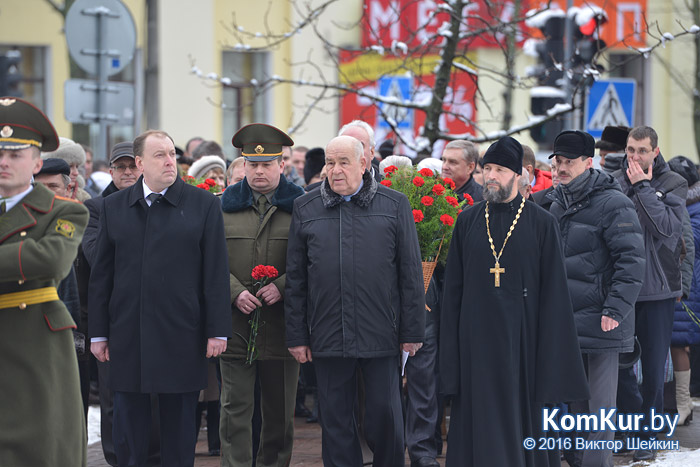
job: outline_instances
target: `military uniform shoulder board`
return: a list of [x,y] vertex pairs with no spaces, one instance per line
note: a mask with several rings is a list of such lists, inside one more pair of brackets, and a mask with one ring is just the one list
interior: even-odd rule
[[64,200],[62,201],[67,201],[79,204],[81,203],[78,200],[61,196],[55,195],[54,197],[57,199]]

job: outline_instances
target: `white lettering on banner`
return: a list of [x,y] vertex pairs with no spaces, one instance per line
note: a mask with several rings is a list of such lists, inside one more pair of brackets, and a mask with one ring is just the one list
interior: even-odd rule
[[382,28],[390,25],[390,35],[392,40],[400,40],[400,21],[396,20],[399,14],[399,2],[395,0],[390,2],[386,9],[382,8],[381,2],[375,1],[370,2],[370,26],[373,31],[378,31]]

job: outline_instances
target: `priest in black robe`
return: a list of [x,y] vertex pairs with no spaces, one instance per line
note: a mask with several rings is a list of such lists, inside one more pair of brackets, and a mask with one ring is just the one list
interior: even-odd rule
[[[456,223],[445,270],[444,301],[440,335],[440,372],[442,393],[453,396],[446,466],[520,466],[543,467],[561,465],[559,449],[539,450],[541,437],[559,437],[556,432],[543,432],[542,419],[544,405],[588,399],[589,393],[580,353],[556,222],[552,216],[534,203],[523,201],[517,190],[517,180],[522,169],[522,147],[514,138],[505,137],[490,146],[484,157],[484,201],[462,212]],[[522,444],[528,436],[536,441],[535,449],[526,450]],[[488,208],[488,229],[485,215]]]

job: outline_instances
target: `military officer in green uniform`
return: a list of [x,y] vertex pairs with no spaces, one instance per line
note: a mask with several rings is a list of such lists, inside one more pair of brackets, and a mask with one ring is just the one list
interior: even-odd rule
[[[232,141],[235,147],[243,149],[245,176],[243,180],[227,188],[222,197],[222,204],[229,259],[231,296],[234,334],[221,358],[222,385],[220,430],[222,459],[221,466],[249,467],[252,462],[252,428],[251,423],[254,407],[254,387],[257,374],[260,382],[262,425],[256,465],[260,467],[289,465],[292,453],[293,431],[293,418],[299,366],[286,348],[283,297],[285,279],[287,240],[294,199],[303,194],[303,189],[287,181],[283,175],[282,146],[293,146],[293,142],[288,135],[274,127],[262,124],[251,124],[238,131]],[[251,312],[262,305],[259,331],[255,341],[257,358],[250,364],[246,363],[247,341],[249,337]],[[251,273],[256,265],[275,266],[280,276],[259,290],[255,290]]]
[[86,433],[72,329],[76,327],[65,306],[58,298],[56,286],[69,272],[88,220],[87,210],[76,202],[59,197],[41,184],[32,185],[32,176],[42,168],[41,151],[54,151],[58,146],[58,138],[52,125],[44,114],[28,102],[12,97],[1,97],[0,102],[0,366],[0,466],[46,467],[86,465]]

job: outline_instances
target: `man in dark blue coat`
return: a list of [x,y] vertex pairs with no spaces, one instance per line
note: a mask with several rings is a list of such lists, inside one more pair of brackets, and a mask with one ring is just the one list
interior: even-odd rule
[[207,386],[207,358],[218,356],[226,347],[226,338],[231,336],[229,278],[222,215],[218,199],[206,191],[186,184],[177,175],[175,148],[172,139],[163,131],[149,131],[134,139],[135,164],[144,174],[134,185],[104,198],[94,262],[101,266],[92,270],[89,300],[91,351],[99,361],[110,360],[111,387],[114,391],[114,422],[113,439],[119,465],[144,465],[147,453],[151,412],[150,393],[159,394],[162,464],[169,466],[193,466],[196,440],[195,411],[199,391]]
[[[553,156],[556,161],[560,183],[554,191],[546,197],[552,201],[550,211],[559,222],[568,283],[572,301],[577,332],[591,393],[590,400],[572,402],[569,409],[576,413],[595,413],[616,405],[619,353],[632,352],[634,344],[634,306],[642,284],[645,261],[642,231],[633,203],[619,190],[619,185],[611,175],[592,169],[595,140],[590,134],[580,131],[564,131],[555,138]],[[566,454],[570,467],[613,467],[612,449],[579,450],[573,449]],[[612,441],[614,432],[608,429],[578,433],[591,442]]]
[[[646,262],[643,284],[635,306],[635,330],[641,347],[642,383],[639,388],[631,368],[619,371],[618,408],[622,411],[649,414],[652,408],[658,413],[663,410],[664,367],[671,340],[675,302],[682,294],[680,259],[683,246],[682,234],[685,201],[688,189],[686,181],[678,174],[670,170],[659,150],[657,133],[652,127],[640,126],[631,130],[627,139],[626,155],[619,170],[612,174],[620,184],[622,190],[633,202],[643,231]],[[634,460],[649,460],[655,458],[655,452],[645,449],[635,451]],[[653,433],[643,432],[639,436],[647,437]]]

